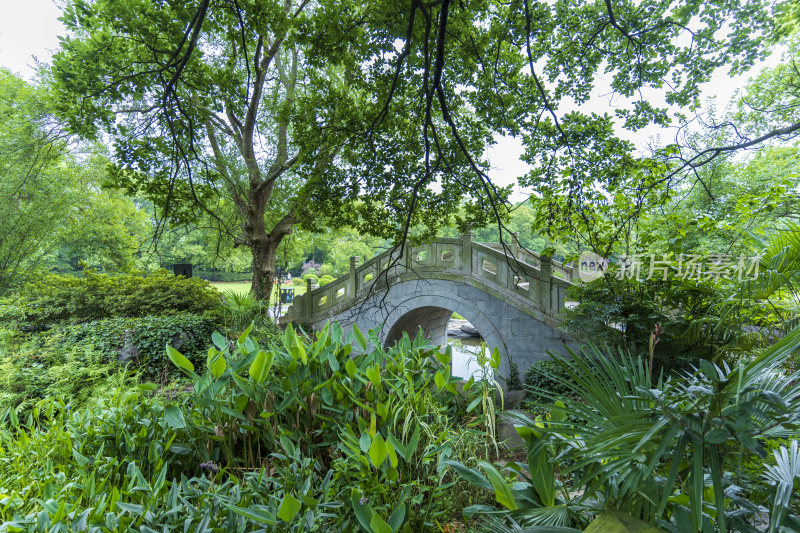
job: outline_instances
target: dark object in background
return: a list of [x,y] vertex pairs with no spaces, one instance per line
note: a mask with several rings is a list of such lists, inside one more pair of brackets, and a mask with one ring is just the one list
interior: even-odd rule
[[174,264],[173,266],[174,276],[183,276],[188,279],[192,277],[193,264]]
[[280,288],[280,304],[289,304],[293,302],[294,291],[294,287],[288,287],[284,288]]

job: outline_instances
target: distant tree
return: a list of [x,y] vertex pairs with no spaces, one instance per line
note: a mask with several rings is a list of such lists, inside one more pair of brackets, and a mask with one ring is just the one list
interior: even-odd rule
[[29,84],[4,69],[0,69],[0,163],[0,292],[7,290],[35,271],[59,266],[71,270],[78,268],[80,262],[115,270],[128,270],[133,268],[138,247],[147,236],[149,223],[146,214],[140,212],[130,199],[103,191],[100,186],[105,162],[101,153],[75,155],[76,148],[60,128],[47,104],[47,93],[39,87]]

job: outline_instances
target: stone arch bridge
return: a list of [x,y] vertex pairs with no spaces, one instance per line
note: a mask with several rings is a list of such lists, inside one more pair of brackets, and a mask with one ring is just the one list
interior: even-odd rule
[[471,233],[456,239],[441,238],[423,246],[408,247],[404,257],[399,257],[399,250],[389,250],[358,266],[352,257],[349,274],[311,291],[310,279],[306,295],[297,296],[281,322],[303,323],[319,330],[327,321],[338,321],[345,329],[355,323],[360,330],[380,329],[379,337],[385,345],[390,345],[407,332],[413,339],[419,328],[432,343],[446,344],[448,322],[454,311],[471,322],[490,348],[497,347],[502,355],[500,378],[508,377],[510,361],[517,363],[522,373],[532,362],[548,359],[547,350],[564,353],[564,343],[570,340],[559,328],[567,290],[573,278],[573,269],[515,245],[504,247],[499,244],[474,242]]

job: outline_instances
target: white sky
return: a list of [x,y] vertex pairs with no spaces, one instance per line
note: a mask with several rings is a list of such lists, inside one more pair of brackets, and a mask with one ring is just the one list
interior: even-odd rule
[[[35,72],[35,59],[47,63],[59,44],[57,36],[64,31],[63,25],[57,20],[62,11],[50,0],[0,0],[0,65],[27,79],[31,79]],[[517,177],[526,173],[527,165],[519,159],[523,151],[521,140],[498,137],[498,143],[488,150],[488,158],[491,165],[490,177],[499,184],[504,185],[514,182]],[[718,71],[704,87],[704,98],[716,97],[719,106],[724,107],[739,87],[764,66],[774,66],[779,59],[779,53],[774,53],[762,64],[758,65],[748,74],[732,79],[723,71]],[[583,108],[599,113],[607,112],[613,114],[608,98],[597,98]],[[659,133],[658,129],[652,128],[627,137],[642,148],[651,137]],[[664,135],[667,139],[671,134],[665,131]]]

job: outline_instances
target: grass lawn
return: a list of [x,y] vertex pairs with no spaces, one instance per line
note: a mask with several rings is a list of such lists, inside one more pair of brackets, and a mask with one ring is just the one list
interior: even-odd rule
[[209,283],[221,292],[232,290],[233,291],[247,294],[250,290],[251,282],[230,282],[210,281]]
[[[251,282],[228,282],[210,281],[209,283],[221,292],[232,291],[247,294],[250,290]],[[306,292],[306,286],[297,286],[291,285],[295,290],[294,294],[295,296],[303,294]],[[270,305],[274,304],[275,300],[277,297],[277,288],[276,286],[271,299]],[[289,287],[288,286],[281,286],[283,287]]]

